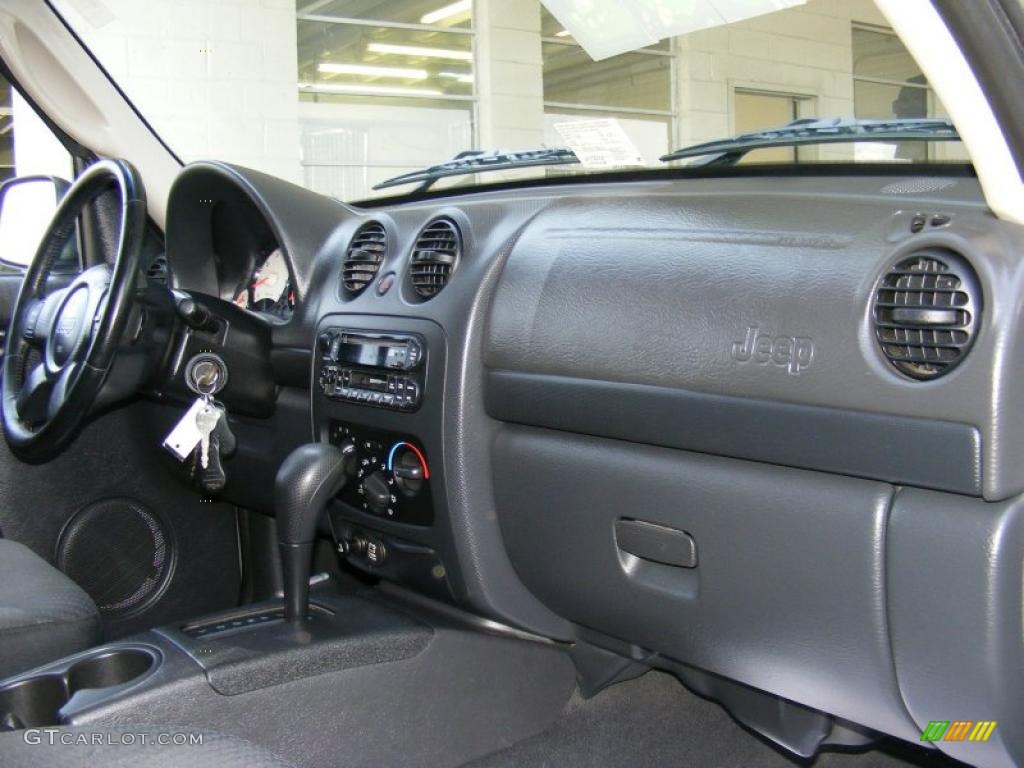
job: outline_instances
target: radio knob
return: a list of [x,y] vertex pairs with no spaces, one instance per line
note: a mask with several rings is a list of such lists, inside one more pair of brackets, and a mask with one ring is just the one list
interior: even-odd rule
[[318,338],[318,344],[321,354],[325,356],[329,352],[335,336],[329,332],[323,332]]
[[378,514],[382,514],[386,512],[389,505],[391,493],[387,481],[386,475],[381,471],[376,471],[371,474],[363,481],[364,495],[371,510]]

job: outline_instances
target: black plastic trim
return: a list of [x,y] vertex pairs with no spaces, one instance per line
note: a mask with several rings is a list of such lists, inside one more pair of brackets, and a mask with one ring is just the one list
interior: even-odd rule
[[981,495],[981,437],[977,428],[964,424],[708,394],[652,386],[495,370],[487,374],[486,406],[490,416],[504,421],[559,430],[884,481],[899,484],[972,495]]
[[1018,174],[1024,177],[1024,125],[1021,121],[1021,105],[1024,101],[1024,16],[1018,0],[974,0],[967,2],[960,0],[933,0],[933,4],[969,63],[984,91],[1006,140],[1012,150]]
[[306,348],[290,347],[275,347],[270,350],[270,362],[275,382],[282,385],[295,387],[303,389],[309,389],[311,385],[310,373],[312,364],[312,351]]
[[787,165],[776,163],[710,167],[706,166],[651,168],[587,173],[574,175],[543,177],[482,183],[468,186],[419,192],[348,202],[344,203],[354,208],[367,210],[401,204],[449,198],[460,198],[482,193],[534,188],[564,187],[568,190],[574,187],[606,183],[622,184],[697,179],[776,177],[899,177],[912,176],[976,178],[976,172],[972,164],[966,163],[840,163],[812,163]]

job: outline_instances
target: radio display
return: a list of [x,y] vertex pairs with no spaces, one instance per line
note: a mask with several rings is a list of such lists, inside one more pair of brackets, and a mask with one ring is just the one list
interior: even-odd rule
[[349,374],[349,386],[358,389],[387,392],[387,377],[363,372],[351,371]]
[[389,350],[406,346],[404,341],[393,341],[378,339],[371,342],[354,339],[350,337],[343,336],[338,351],[338,361],[351,364],[370,367],[385,367],[387,363]]

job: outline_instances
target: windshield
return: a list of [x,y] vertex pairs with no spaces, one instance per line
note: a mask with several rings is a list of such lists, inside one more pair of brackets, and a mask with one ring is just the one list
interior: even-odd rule
[[[510,150],[534,163],[500,162],[459,169],[431,182],[439,187],[643,167],[661,168],[705,162],[691,157],[661,160],[674,150],[816,118],[891,120],[946,117],[946,112],[918,66],[871,0],[635,0],[635,4],[602,6],[580,0],[329,0],[206,2],[108,0],[104,3],[57,0],[56,7],[164,140],[184,161],[216,158],[270,173],[347,201],[412,191],[422,180],[373,189],[388,180],[441,164],[472,150]],[[960,142],[888,137],[853,143],[784,143],[729,156],[735,163],[942,162],[967,160]]]

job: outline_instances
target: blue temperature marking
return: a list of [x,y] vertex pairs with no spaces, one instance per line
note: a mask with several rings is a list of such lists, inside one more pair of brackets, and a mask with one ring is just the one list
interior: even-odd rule
[[390,471],[392,470],[393,458],[398,449],[408,443],[402,441],[393,445],[389,452],[387,459],[387,470]]

